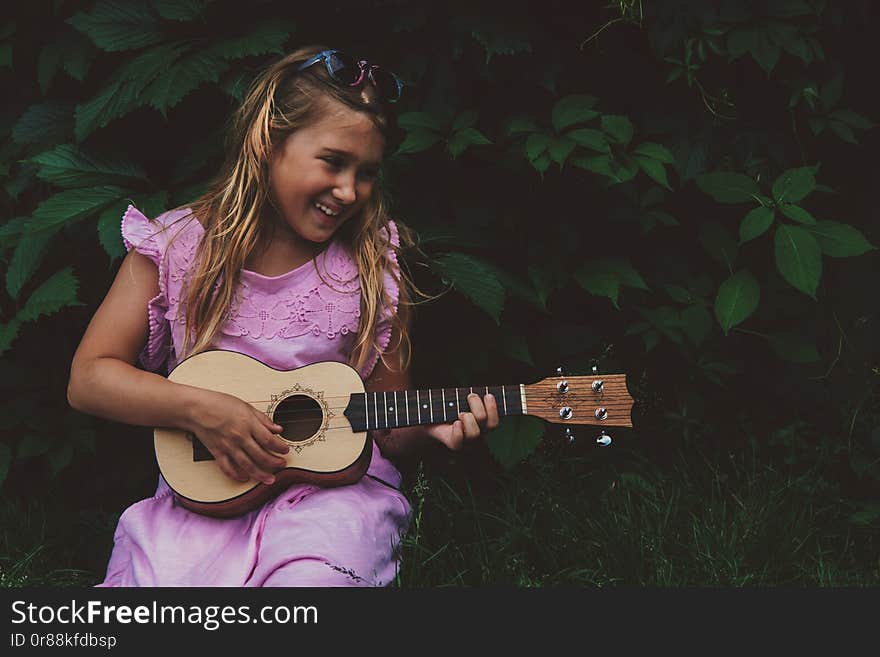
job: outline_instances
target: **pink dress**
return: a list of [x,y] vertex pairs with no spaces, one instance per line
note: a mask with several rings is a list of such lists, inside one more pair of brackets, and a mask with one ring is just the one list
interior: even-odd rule
[[[254,511],[232,519],[214,519],[181,508],[161,475],[155,495],[130,506],[120,517],[103,586],[383,586],[395,579],[398,563],[397,546],[410,521],[411,507],[399,489],[402,476],[374,445],[368,473],[355,485],[327,489],[305,484],[295,485]],[[277,369],[291,369],[322,360],[348,361],[358,330],[360,293],[356,264],[345,246],[335,238],[317,258],[283,275],[269,277],[243,269],[236,299],[214,347],[246,353]],[[158,265],[160,293],[148,303],[149,338],[139,358],[145,369],[171,371],[183,341],[183,312],[179,305],[183,280],[193,261],[204,228],[187,210],[164,213],[152,222],[131,205],[122,218],[122,233],[127,250],[135,249]],[[379,322],[379,345],[386,348],[391,333],[390,312]],[[396,309],[398,286],[389,272],[384,281]],[[379,356],[375,352],[360,374],[366,379]],[[391,241],[397,244],[397,227],[390,223]],[[392,267],[398,267],[392,252]]]

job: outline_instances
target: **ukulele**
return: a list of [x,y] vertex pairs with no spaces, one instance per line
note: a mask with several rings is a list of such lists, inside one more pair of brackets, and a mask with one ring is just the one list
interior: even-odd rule
[[[209,451],[193,433],[161,426],[153,431],[158,468],[181,504],[194,512],[215,517],[228,517],[248,512],[296,482],[336,487],[357,482],[366,472],[372,453],[372,443],[367,431],[456,421],[460,412],[470,412],[466,399],[470,392],[495,395],[500,416],[531,414],[553,423],[567,425],[632,426],[630,414],[633,403],[623,374],[565,377],[561,375],[530,384],[376,392],[366,392],[363,381],[355,369],[341,362],[325,361],[286,371],[276,370],[247,355],[227,350],[208,350],[185,359],[170,372],[168,380],[226,393],[246,401],[284,428],[280,435],[290,446],[286,467],[275,473],[276,481],[271,486],[252,480],[242,483],[224,474]],[[597,443],[607,445],[611,439],[603,432]]]

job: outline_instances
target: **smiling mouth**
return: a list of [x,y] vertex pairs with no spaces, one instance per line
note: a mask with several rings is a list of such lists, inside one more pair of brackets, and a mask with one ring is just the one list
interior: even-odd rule
[[334,212],[331,208],[319,202],[314,202],[313,206],[318,209],[321,213],[330,218],[335,218],[341,215],[339,211]]

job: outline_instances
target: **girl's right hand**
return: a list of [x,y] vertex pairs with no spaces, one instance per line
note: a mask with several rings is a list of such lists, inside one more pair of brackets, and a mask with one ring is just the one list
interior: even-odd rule
[[275,481],[273,474],[288,464],[276,454],[286,454],[289,450],[289,445],[277,435],[284,428],[270,420],[268,416],[236,397],[216,391],[202,390],[192,408],[192,425],[190,429],[214,456],[220,469],[228,476],[242,482],[252,479],[270,485]]

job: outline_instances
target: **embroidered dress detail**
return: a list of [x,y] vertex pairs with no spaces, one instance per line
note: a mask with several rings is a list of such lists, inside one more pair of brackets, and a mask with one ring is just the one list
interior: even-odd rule
[[[369,586],[390,584],[397,571],[396,545],[410,522],[411,509],[406,497],[395,488],[401,486],[400,472],[373,446],[368,474],[354,485],[324,489],[305,484],[295,485],[257,509],[236,518],[218,519],[198,515],[180,507],[161,476],[154,496],[134,504],[123,513],[118,524],[104,586]],[[361,292],[356,262],[343,244],[333,239],[318,257],[278,277],[242,270],[233,303],[212,346],[245,353],[276,369],[286,370],[325,360],[348,362],[359,329]],[[149,258],[159,269],[159,294],[147,304],[149,335],[139,360],[145,368],[166,374],[176,365],[183,346],[185,316],[180,302],[205,229],[188,209],[168,212],[151,221],[131,205],[122,218],[123,244]],[[397,309],[399,268],[393,249],[388,250],[389,269],[383,279],[388,302],[377,328],[377,342],[384,350],[389,343],[393,315]],[[374,350],[360,373],[364,379],[370,374],[380,354]],[[397,246],[399,237],[393,221],[385,237]]]

